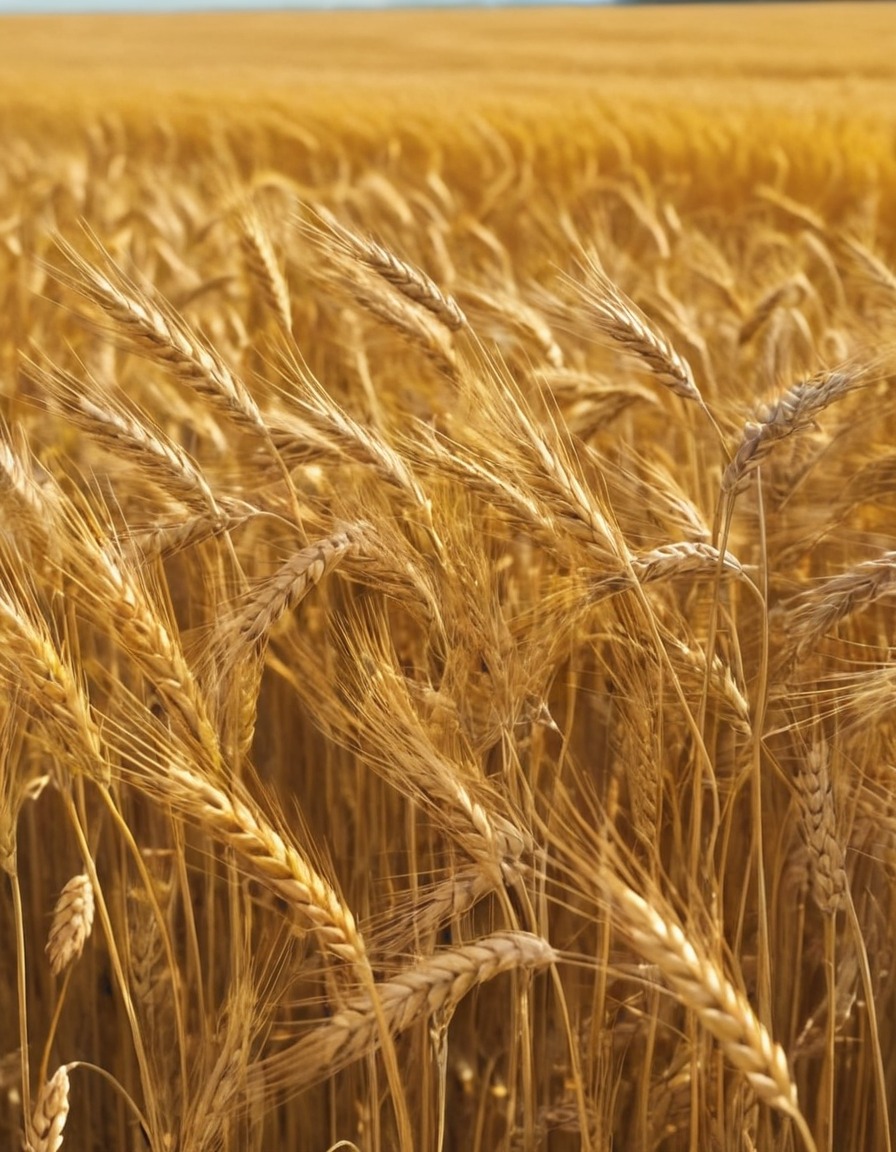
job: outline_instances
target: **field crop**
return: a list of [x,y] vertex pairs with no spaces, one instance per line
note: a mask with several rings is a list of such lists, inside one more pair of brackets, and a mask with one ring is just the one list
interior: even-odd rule
[[360,1152],[889,1151],[896,1100],[896,756],[894,639],[896,570],[896,119],[891,58],[896,18],[887,4],[734,8],[3,19],[0,34],[0,1145],[8,1149]]

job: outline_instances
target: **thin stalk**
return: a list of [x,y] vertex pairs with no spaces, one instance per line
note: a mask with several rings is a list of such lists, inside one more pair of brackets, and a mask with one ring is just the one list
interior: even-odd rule
[[22,1087],[23,1113],[26,1118],[26,1123],[31,1121],[32,1111],[30,1088],[29,1045],[27,1019],[27,973],[24,934],[24,920],[20,889],[16,864],[16,853],[13,851],[9,874],[14,912],[18,1009],[18,1017]]

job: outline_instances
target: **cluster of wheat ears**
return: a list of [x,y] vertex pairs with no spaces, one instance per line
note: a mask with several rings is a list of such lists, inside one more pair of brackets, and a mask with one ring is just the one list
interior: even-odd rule
[[351,119],[331,139],[280,120],[250,147],[214,123],[200,143],[146,112],[139,132],[124,117],[100,116],[47,151],[7,131],[0,185],[0,675],[0,1138],[8,1149],[293,1150],[790,1150],[889,1149],[896,1046],[893,592],[896,588],[894,407],[892,176],[863,141],[828,125],[825,180],[800,128],[779,148],[717,128],[687,155],[687,127],[625,130],[608,117],[566,128],[476,116],[436,133]]

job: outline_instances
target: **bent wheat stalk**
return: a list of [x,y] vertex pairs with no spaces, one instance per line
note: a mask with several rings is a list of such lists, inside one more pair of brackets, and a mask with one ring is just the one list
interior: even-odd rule
[[[437,1013],[446,1021],[468,991],[504,972],[521,969],[535,971],[555,964],[559,956],[543,938],[524,932],[502,932],[470,944],[436,954],[377,986],[375,991],[392,1036]],[[260,1061],[253,1071],[255,1082],[296,1091],[347,1066],[376,1048],[380,1037],[370,996],[362,996],[352,1002],[293,1046]]]

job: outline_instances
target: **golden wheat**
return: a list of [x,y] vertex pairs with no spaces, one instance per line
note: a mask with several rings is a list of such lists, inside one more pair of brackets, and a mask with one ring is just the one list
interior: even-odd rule
[[407,12],[148,18],[4,17],[0,46],[0,972],[0,1143],[10,1147],[210,1152],[337,1148],[499,1152],[891,1150],[896,1081],[894,719],[894,190],[891,15],[885,4],[732,12],[723,7]]

